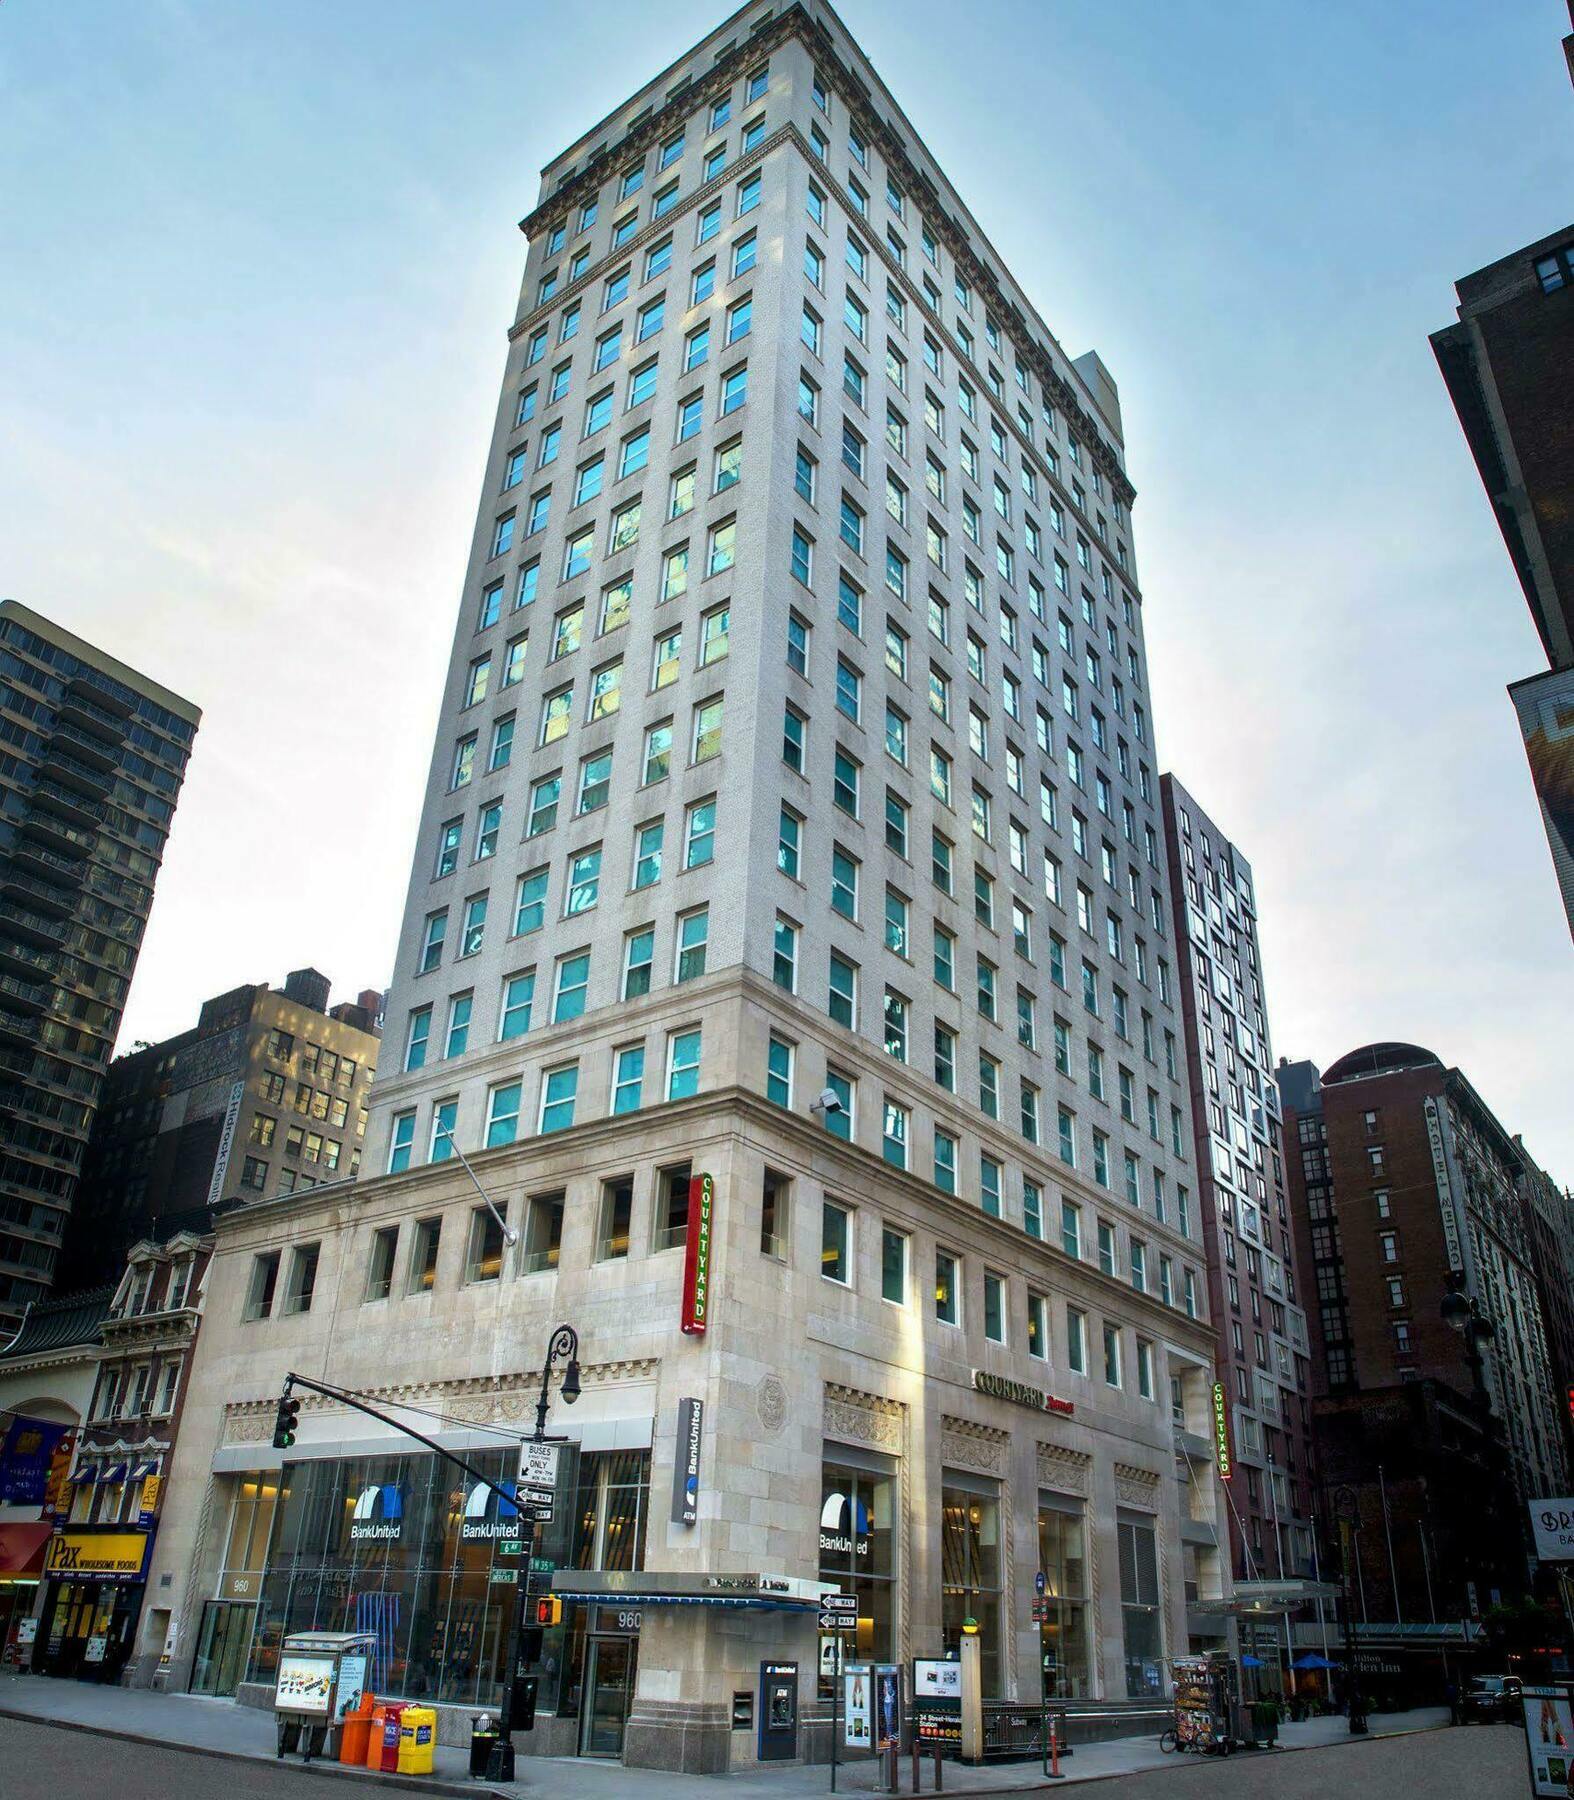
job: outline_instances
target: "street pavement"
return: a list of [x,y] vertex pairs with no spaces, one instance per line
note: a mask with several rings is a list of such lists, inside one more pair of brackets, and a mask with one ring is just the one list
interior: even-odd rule
[[[0,1678],[0,1795],[5,1800],[47,1800],[104,1793],[111,1800],[179,1800],[223,1794],[223,1800],[335,1800],[357,1800],[371,1800],[388,1786],[416,1785],[396,1777],[357,1776],[330,1766],[275,1762],[272,1714],[214,1699],[152,1693],[26,1676]],[[1351,1741],[1341,1718],[1284,1726],[1286,1748],[1219,1759],[1161,1755],[1151,1736],[1082,1747],[1064,1764],[1068,1780],[1046,1785],[1036,1763],[971,1769],[945,1763],[946,1794],[1007,1794],[1100,1780],[1095,1800],[1152,1800],[1175,1783],[1198,1800],[1329,1800],[1386,1800],[1411,1794],[1489,1800],[1524,1794],[1526,1779],[1522,1732],[1505,1727],[1443,1728],[1446,1712],[1375,1715],[1372,1739]],[[519,1758],[517,1783],[495,1792],[540,1800],[693,1800],[695,1780],[588,1760]],[[798,1767],[731,1776],[725,1787],[751,1800],[817,1800],[829,1791],[829,1769]],[[467,1782],[465,1753],[440,1747],[434,1776],[439,1792],[483,1794],[488,1788]],[[873,1790],[873,1764],[865,1758],[839,1769],[838,1791],[867,1794]],[[910,1791],[911,1761],[903,1764],[903,1791]]]

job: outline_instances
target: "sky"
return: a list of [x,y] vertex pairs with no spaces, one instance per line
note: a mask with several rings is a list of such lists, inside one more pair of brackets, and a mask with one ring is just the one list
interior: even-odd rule
[[[1254,864],[1274,1050],[1323,1063],[1374,1039],[1419,1041],[1458,1067],[1559,1182],[1574,1183],[1574,957],[1505,684],[1546,665],[1426,339],[1454,317],[1454,279],[1569,223],[1574,105],[1559,43],[1570,22],[1558,0],[1430,0],[1425,7],[1272,1],[844,0],[843,17],[1069,355],[1096,347],[1121,387],[1160,764],[1173,770]],[[122,1049],[187,1027],[204,997],[310,963],[332,976],[337,999],[387,984],[469,542],[540,167],[723,16],[620,0],[580,6],[208,0],[7,0],[0,8],[0,588],[197,702],[205,711],[120,1038]]]

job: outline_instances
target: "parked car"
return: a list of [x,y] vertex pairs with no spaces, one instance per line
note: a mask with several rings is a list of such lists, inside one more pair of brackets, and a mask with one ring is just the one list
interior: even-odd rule
[[1518,1722],[1522,1715],[1521,1680],[1513,1675],[1479,1675],[1471,1678],[1462,1700],[1464,1722]]

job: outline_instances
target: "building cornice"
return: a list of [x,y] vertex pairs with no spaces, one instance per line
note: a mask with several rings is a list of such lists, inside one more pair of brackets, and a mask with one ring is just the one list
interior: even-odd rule
[[[647,116],[633,131],[598,154],[518,223],[528,239],[562,218],[612,176],[616,168],[668,136],[675,122],[730,88],[744,67],[792,36],[802,42],[870,139],[878,146],[909,192],[926,196],[930,203],[923,213],[976,289],[1005,321],[1016,324],[1013,346],[1072,425],[1128,509],[1137,495],[1133,484],[1107,446],[1104,429],[1028,330],[1022,307],[1006,295],[993,271],[976,255],[965,231],[945,209],[930,177],[914,163],[899,135],[874,108],[867,86],[843,61],[830,34],[795,1],[760,31],[740,42],[701,77]],[[1044,333],[1054,342],[1054,333],[1044,324]]]

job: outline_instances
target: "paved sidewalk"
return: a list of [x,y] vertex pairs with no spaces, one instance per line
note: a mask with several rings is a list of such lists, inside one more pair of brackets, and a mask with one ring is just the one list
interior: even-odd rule
[[[206,1697],[154,1693],[25,1675],[0,1676],[0,1718],[7,1714],[170,1745],[273,1761],[276,1755],[273,1714]],[[626,1768],[619,1764],[578,1758],[518,1758],[518,1782],[492,1790],[500,1794],[570,1800],[693,1800],[694,1778]],[[1193,1758],[1162,1755],[1152,1736],[1081,1746],[1063,1764],[1067,1784],[1168,1767],[1192,1766]],[[829,1791],[829,1768],[818,1766],[759,1771],[727,1777],[727,1789],[756,1800],[817,1800]],[[943,1775],[946,1793],[986,1795],[1045,1788],[1037,1763],[970,1769],[947,1761]],[[1242,1754],[1262,1764],[1287,1752],[1349,1742],[1345,1720],[1331,1716],[1281,1727],[1284,1750]],[[1372,1716],[1373,1737],[1446,1727],[1446,1708]],[[466,1753],[439,1745],[436,1754],[435,1782],[483,1795],[488,1787],[468,1781]],[[861,1758],[838,1769],[838,1791],[851,1793],[873,1792],[873,1759]],[[910,1778],[911,1761],[904,1763],[904,1782]]]

